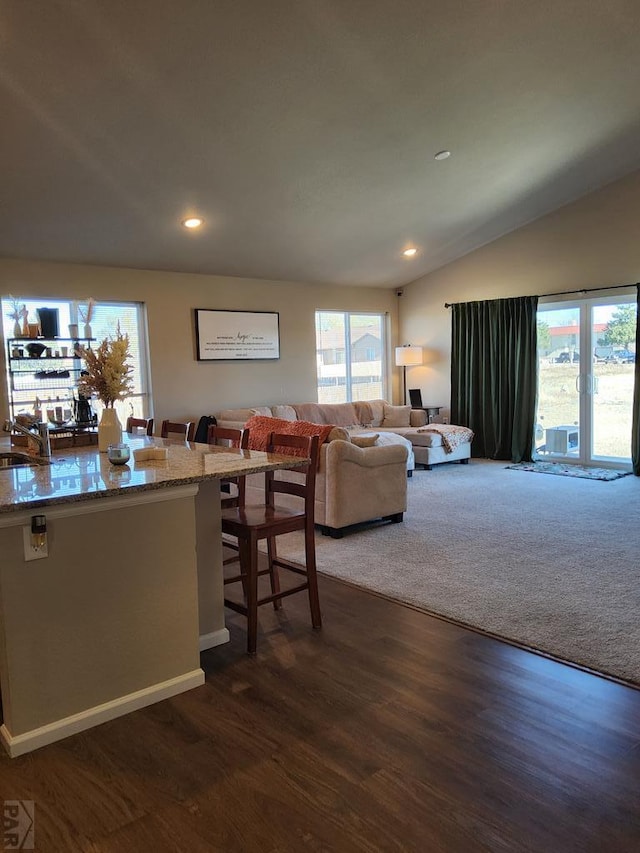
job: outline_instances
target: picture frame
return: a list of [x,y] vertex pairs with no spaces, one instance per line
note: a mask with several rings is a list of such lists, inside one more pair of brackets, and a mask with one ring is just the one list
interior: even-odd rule
[[195,308],[196,353],[198,361],[274,360],[280,359],[279,323],[279,312],[249,312],[233,310],[201,309]]

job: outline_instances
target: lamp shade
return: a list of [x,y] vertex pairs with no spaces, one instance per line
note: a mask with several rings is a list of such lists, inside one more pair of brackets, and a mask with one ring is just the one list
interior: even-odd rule
[[396,366],[413,366],[421,364],[423,359],[422,347],[408,345],[395,348],[395,362]]

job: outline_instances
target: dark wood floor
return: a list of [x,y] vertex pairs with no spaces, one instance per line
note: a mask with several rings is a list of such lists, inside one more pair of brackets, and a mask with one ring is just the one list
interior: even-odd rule
[[640,850],[640,692],[573,669],[321,577],[325,627],[321,633],[311,631],[304,595],[287,599],[281,616],[263,607],[257,659],[246,658],[242,619],[230,614],[231,644],[202,655],[208,683],[200,688],[17,759],[0,758],[0,797],[34,800],[36,850],[57,853],[64,851],[154,851],[261,851],[472,851],[619,852]]

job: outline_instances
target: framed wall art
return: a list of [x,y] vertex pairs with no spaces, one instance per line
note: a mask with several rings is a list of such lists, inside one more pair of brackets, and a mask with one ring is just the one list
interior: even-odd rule
[[195,309],[195,320],[197,361],[220,360],[274,360],[280,358],[279,343],[279,312],[248,312],[229,310]]

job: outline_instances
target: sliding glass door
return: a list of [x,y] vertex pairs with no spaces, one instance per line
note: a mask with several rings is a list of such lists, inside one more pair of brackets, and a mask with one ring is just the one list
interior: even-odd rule
[[630,464],[632,408],[634,376],[636,304],[634,297],[614,296],[540,305],[538,311],[538,337],[539,377],[535,448],[537,458],[579,462],[585,464],[625,466]]

